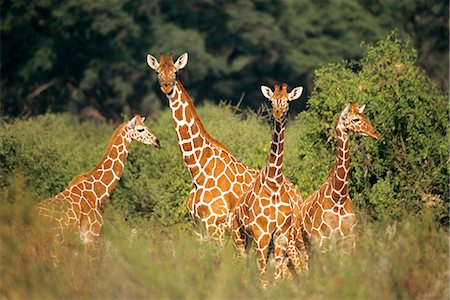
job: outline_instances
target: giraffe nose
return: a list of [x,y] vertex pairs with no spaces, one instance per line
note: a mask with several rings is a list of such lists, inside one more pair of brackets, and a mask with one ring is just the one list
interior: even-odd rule
[[168,83],[164,83],[161,85],[161,89],[163,93],[167,94],[172,90],[172,86]]
[[277,109],[274,109],[273,112],[273,117],[276,118],[280,118],[281,116],[281,110]]
[[154,143],[155,147],[159,149],[161,148],[160,143],[160,142],[157,138]]

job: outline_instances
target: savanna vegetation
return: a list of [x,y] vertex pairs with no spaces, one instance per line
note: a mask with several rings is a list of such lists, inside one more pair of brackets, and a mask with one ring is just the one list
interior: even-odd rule
[[[356,298],[360,299],[377,298],[445,298],[449,294],[448,245],[448,108],[448,93],[427,76],[417,64],[417,53],[409,42],[392,34],[375,44],[364,45],[359,51],[365,53],[361,59],[325,65],[314,72],[314,89],[308,101],[308,109],[297,115],[292,114],[286,133],[285,173],[296,185],[304,198],[323,182],[335,158],[334,118],[349,101],[367,105],[365,112],[382,137],[380,142],[353,134],[350,141],[351,168],[350,191],[359,219],[359,239],[356,251],[341,262],[338,251],[325,254],[312,253],[311,273],[263,291],[259,288],[255,256],[237,263],[231,241],[222,248],[210,243],[199,243],[193,234],[185,205],[191,182],[178,150],[170,112],[164,109],[158,119],[145,121],[160,140],[162,148],[158,150],[138,143],[132,145],[123,176],[105,208],[105,227],[96,247],[87,251],[76,239],[63,246],[53,244],[45,224],[38,223],[32,211],[33,204],[62,190],[74,176],[92,167],[100,158],[114,128],[113,124],[79,120],[78,115],[52,113],[3,123],[0,128],[0,268],[1,272],[0,295],[6,298],[263,298]],[[267,113],[262,110],[258,113],[224,103],[218,105],[207,101],[197,108],[208,132],[228,146],[238,159],[255,168],[262,168],[269,147],[270,131]],[[255,96],[254,101],[265,101],[262,96]],[[58,261],[51,257],[50,253],[56,254]]]

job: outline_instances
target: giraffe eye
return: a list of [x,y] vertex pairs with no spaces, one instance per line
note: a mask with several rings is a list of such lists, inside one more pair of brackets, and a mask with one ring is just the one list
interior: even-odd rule
[[351,121],[355,122],[359,122],[361,120],[358,118],[356,118]]
[[140,128],[136,130],[139,132],[143,132],[144,130],[144,128]]

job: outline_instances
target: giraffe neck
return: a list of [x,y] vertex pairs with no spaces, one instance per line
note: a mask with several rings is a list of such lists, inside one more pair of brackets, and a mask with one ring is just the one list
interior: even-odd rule
[[350,160],[349,156],[348,133],[344,125],[339,122],[336,128],[336,130],[338,141],[338,145],[335,165],[334,170],[331,175],[331,183],[333,190],[332,196],[334,201],[339,201],[346,198],[348,191],[348,180],[349,164]]
[[[201,159],[205,146],[208,145],[212,148],[217,148],[228,152],[228,149],[213,138],[207,133],[199,117],[189,96],[181,83],[178,80],[173,89],[172,93],[168,95],[169,105],[171,109],[178,140],[179,147],[192,178],[195,178],[199,171],[204,168],[204,160]],[[212,153],[208,153],[208,155],[212,155]]]
[[284,178],[282,172],[283,157],[284,145],[284,133],[286,121],[286,116],[284,116],[279,119],[273,118],[273,122],[272,139],[269,153],[267,158],[266,165],[264,171],[264,176],[267,181],[271,187],[276,188],[281,186]]
[[92,179],[93,189],[97,197],[97,205],[101,205],[103,202],[109,195],[115,187],[120,179],[128,153],[129,147],[131,143],[131,139],[128,134],[128,129],[125,122],[118,127],[111,138],[109,143],[102,158],[96,166],[86,175]]

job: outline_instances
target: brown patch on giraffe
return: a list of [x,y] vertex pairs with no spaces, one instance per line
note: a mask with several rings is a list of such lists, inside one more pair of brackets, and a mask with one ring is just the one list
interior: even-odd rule
[[94,205],[97,198],[96,193],[95,195],[94,191],[88,190],[84,190],[82,196],[87,199],[93,208],[95,206],[92,206],[93,203]]
[[223,191],[227,191],[231,188],[231,184],[227,177],[222,175],[218,181],[218,187]]
[[231,171],[229,167],[228,167],[225,172],[226,175],[230,181],[230,182],[234,182],[235,180],[235,176],[233,172]]
[[323,209],[329,209],[333,208],[334,204],[331,200],[332,199],[326,198],[322,201],[322,205]]
[[327,223],[331,228],[337,228],[339,225],[339,217],[336,215],[332,213],[328,212],[324,212],[323,217],[323,222]]
[[220,190],[218,188],[214,188],[213,190],[212,188],[211,195],[214,199],[215,198],[218,197],[222,194]]
[[215,186],[216,185],[215,181],[211,178],[209,178],[205,181],[207,182],[204,184],[205,189],[209,189]]
[[[195,165],[188,170],[190,171],[192,178],[193,176],[193,178],[197,176],[197,175],[200,171],[199,167],[198,167]],[[188,161],[192,161],[192,165],[193,163],[194,165],[195,161],[193,158],[190,160]]]
[[107,159],[103,165],[105,170],[108,169],[110,169],[112,167],[112,163],[113,163],[111,159]]
[[312,222],[310,218],[308,217],[306,217],[304,223],[303,221],[304,227],[304,229],[309,233],[311,233],[312,227]]
[[196,182],[201,185],[204,185],[206,178],[203,172],[200,172],[197,178],[196,177]]
[[241,195],[242,193],[242,187],[239,185],[236,184],[232,186],[232,188],[233,192],[237,195]]
[[183,140],[189,140],[190,138],[190,134],[188,125],[181,125],[178,127],[178,131],[180,134],[180,138]]
[[201,165],[205,165],[205,162],[206,164],[208,158],[212,156],[212,151],[210,147],[206,147],[202,153],[200,159],[199,164]]
[[245,174],[245,182],[246,182],[250,183],[252,180],[252,176],[250,174],[246,173]]
[[177,120],[179,121],[183,120],[183,110],[181,106],[179,109],[178,107],[178,109],[174,111],[174,115]]
[[113,181],[114,179],[114,173],[111,171],[106,171],[108,172],[104,172],[101,178],[101,181],[106,184],[107,184]]
[[210,215],[209,207],[203,204],[201,204],[197,206],[197,210],[196,210],[199,217],[203,219],[208,216]]
[[203,146],[203,139],[199,137],[197,137],[193,139],[193,141],[194,149],[199,148]]
[[113,166],[113,170],[115,174],[120,174],[123,169],[123,166],[118,162],[114,162]]
[[334,201],[336,201],[340,200],[341,197],[339,193],[334,190],[331,192],[331,195]]
[[222,174],[225,168],[225,164],[220,160],[216,160],[216,167],[214,168],[213,175],[214,177],[218,177],[221,173]]
[[89,181],[85,181],[83,182],[84,184],[84,188],[88,190],[92,190],[93,188],[93,183]]
[[121,152],[119,155],[119,160],[121,161],[125,161],[127,157],[127,153],[125,152]]
[[322,218],[321,215],[322,215],[322,211],[321,209],[317,209],[314,214],[313,216],[314,224],[314,228],[319,228]]
[[70,190],[72,194],[79,196],[81,196],[82,192],[79,186],[77,185],[75,186],[73,186],[71,190]]
[[101,183],[96,183],[94,186],[94,191],[96,196],[97,194],[97,197],[103,196],[106,192],[106,186]]
[[184,151],[188,151],[188,152],[192,151],[193,148],[191,142],[186,142],[188,143],[183,143],[182,146]]

